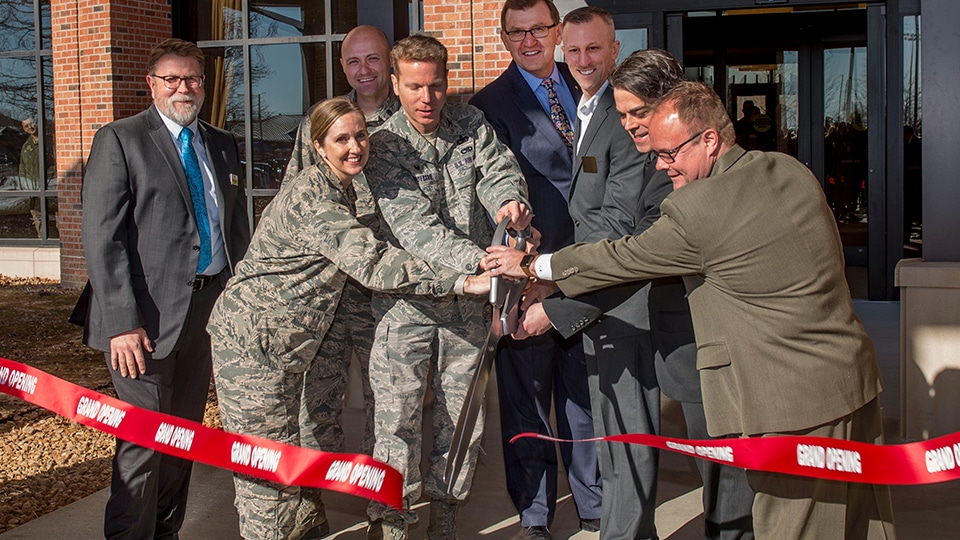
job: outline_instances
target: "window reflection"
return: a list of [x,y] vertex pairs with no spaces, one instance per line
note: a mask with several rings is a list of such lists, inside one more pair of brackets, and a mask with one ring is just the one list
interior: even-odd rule
[[19,131],[21,121],[28,116],[35,116],[37,107],[36,64],[32,57],[13,57],[11,58],[0,58],[0,118],[5,119],[2,127],[15,126]]
[[201,117],[208,120],[212,125],[226,130],[229,124],[243,123],[244,110],[243,56],[241,47],[204,48],[205,59],[205,73],[206,79],[205,86],[206,98],[201,113]]
[[55,191],[57,174],[56,169],[55,135],[54,94],[53,61],[49,57],[41,58],[42,73],[42,89],[43,111],[42,121],[43,151],[44,158],[41,165],[45,171],[44,176],[46,180],[45,187],[46,191]]
[[334,0],[332,3],[332,25],[334,33],[345,33],[358,25],[358,17],[357,10],[358,2],[341,0]]
[[[615,34],[618,41],[620,41],[620,51],[616,61],[617,66],[633,52],[639,50],[644,50],[648,48],[647,28],[630,28],[628,29],[617,29]],[[558,60],[562,60],[562,54],[558,52]]]
[[40,237],[40,197],[12,197],[2,196],[0,200],[0,238],[36,239]]
[[[352,90],[340,64],[342,42],[337,41],[333,46],[333,64],[332,68],[334,84],[334,91],[333,96],[328,97],[345,95]],[[327,97],[324,93],[311,92],[312,95],[311,104]]]
[[58,211],[58,202],[56,198],[46,198],[47,233],[47,237],[52,239],[59,238],[59,230],[57,225]]
[[29,191],[36,195],[44,188],[44,181],[40,123],[37,114],[36,62],[31,58],[0,58],[0,141],[0,223],[0,238],[41,238],[42,222],[41,199],[36,196],[27,196],[18,192]]
[[0,51],[31,50],[35,48],[34,5],[33,0],[4,0],[0,5]]
[[866,47],[844,47],[824,50],[824,97],[825,189],[828,201],[837,219],[840,224],[863,224],[867,222],[866,188],[867,184],[867,90]]
[[42,49],[52,49],[52,40],[51,21],[50,4],[50,0],[41,0],[40,4],[41,16],[40,25],[41,23],[41,37]]
[[778,151],[797,157],[797,147],[799,122],[798,103],[798,53],[794,50],[777,50],[771,58],[772,62],[768,64],[729,66],[727,70],[728,88],[730,115],[734,123],[737,144],[748,150]]
[[324,34],[324,2],[302,2],[298,4],[289,2],[270,2],[259,1],[250,4],[250,38],[257,38],[301,36]]
[[[328,97],[345,94],[351,89],[339,65],[340,42],[334,35],[343,35],[358,24],[358,3],[351,0],[333,0],[326,2],[311,0],[179,0],[174,3],[176,33],[198,42],[206,54],[207,99],[200,117],[230,132],[236,137],[243,161],[249,208],[256,224],[264,207],[280,187],[300,120],[311,105]],[[327,54],[331,55],[333,62],[327,62]]]
[[908,16],[903,18],[903,75],[904,93],[903,174],[903,238],[905,249],[905,257],[922,257],[922,129],[921,68],[920,46],[921,36],[920,16]]
[[268,196],[264,197],[253,197],[254,211],[254,228],[258,225],[261,218],[264,210],[267,206],[273,199],[273,196]]
[[191,33],[197,36],[197,41],[242,39],[242,29],[243,17],[241,0],[201,0],[194,2],[182,2],[187,8],[189,14],[185,18],[192,29]]
[[291,44],[254,46],[250,48],[252,74],[251,97],[251,132],[253,143],[253,189],[279,189],[284,171],[292,150],[297,128],[305,110],[316,100],[324,96],[326,87],[324,44]]

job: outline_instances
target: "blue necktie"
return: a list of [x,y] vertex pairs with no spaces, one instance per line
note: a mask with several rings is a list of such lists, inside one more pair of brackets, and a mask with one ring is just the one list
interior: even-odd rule
[[193,146],[192,141],[194,134],[189,128],[184,127],[181,131],[179,138],[181,150],[181,157],[187,179],[194,210],[196,222],[200,239],[200,253],[197,266],[197,274],[201,273],[212,262],[210,234],[202,176],[197,155]]

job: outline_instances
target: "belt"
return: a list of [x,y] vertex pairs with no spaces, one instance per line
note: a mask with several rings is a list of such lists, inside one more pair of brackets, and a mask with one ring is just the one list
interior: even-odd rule
[[193,292],[198,292],[214,282],[219,276],[222,271],[217,274],[213,275],[202,275],[198,274],[195,279],[193,283]]

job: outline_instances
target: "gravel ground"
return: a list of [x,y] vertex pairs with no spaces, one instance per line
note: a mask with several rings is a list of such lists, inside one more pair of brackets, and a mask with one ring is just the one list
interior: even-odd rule
[[[102,489],[108,486],[114,443],[113,437],[61,417],[6,394],[0,394],[0,534]],[[0,276],[0,309],[3,331],[0,335],[0,357],[27,364],[74,383],[115,397],[101,352],[91,350],[81,344],[81,329],[66,322],[80,291],[62,290],[56,281],[11,279]],[[212,388],[204,424],[220,427]]]

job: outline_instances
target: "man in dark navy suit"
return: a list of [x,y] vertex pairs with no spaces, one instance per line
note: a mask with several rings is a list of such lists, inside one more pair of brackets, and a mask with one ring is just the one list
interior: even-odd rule
[[[501,39],[514,60],[500,77],[476,94],[470,103],[481,109],[503,143],[515,153],[527,182],[531,206],[538,209],[532,225],[543,233],[540,249],[547,252],[573,243],[575,230],[568,209],[573,153],[573,130],[580,91],[565,64],[554,62],[554,51],[560,40],[559,12],[551,0],[506,0],[501,15]],[[593,425],[582,345],[579,335],[567,340],[554,331],[525,341],[502,340],[496,364],[507,488],[520,515],[523,538],[550,538],[549,527],[554,514],[557,492],[557,459],[554,444],[529,438],[510,445],[510,438],[521,432],[554,433],[550,426],[551,398],[556,411],[558,437],[579,439],[593,437]],[[581,520],[581,528],[597,531],[602,504],[595,445],[591,443],[561,444],[561,454]],[[545,297],[554,291],[539,286],[531,294]]]

